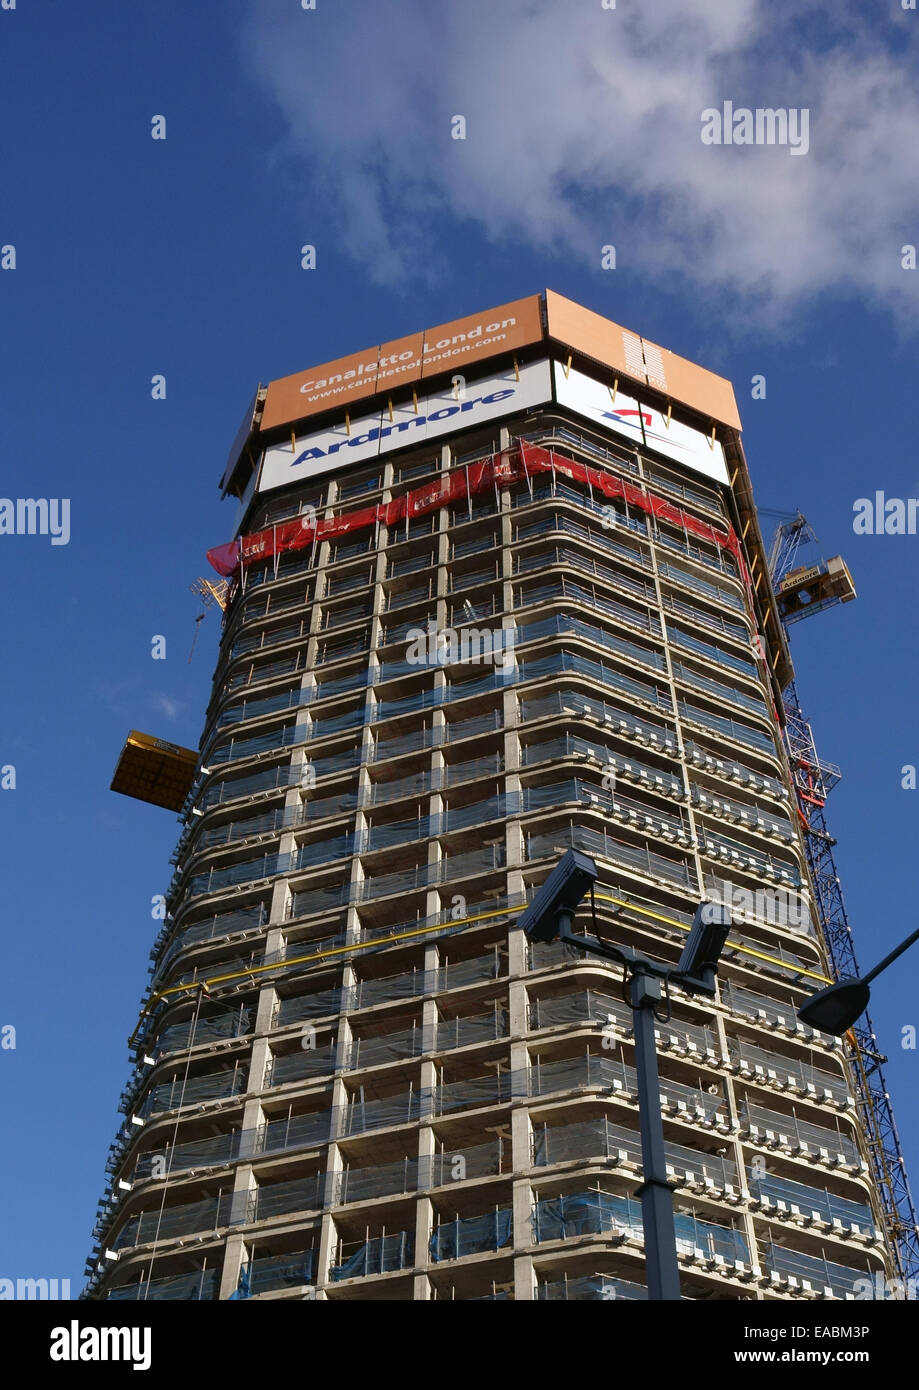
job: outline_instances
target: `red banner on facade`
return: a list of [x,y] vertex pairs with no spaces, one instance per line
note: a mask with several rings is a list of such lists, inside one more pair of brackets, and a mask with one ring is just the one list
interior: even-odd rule
[[207,558],[220,575],[230,576],[238,569],[287,551],[312,546],[314,539],[328,539],[382,523],[392,527],[400,521],[425,514],[496,487],[506,487],[539,474],[554,473],[595,488],[606,498],[623,500],[627,504],[714,545],[729,550],[737,560],[752,603],[749,576],[734,528],[723,532],[642,487],[596,467],[558,455],[552,450],[520,441],[509,450],[483,458],[392,501],[311,522],[301,516],[208,551]]

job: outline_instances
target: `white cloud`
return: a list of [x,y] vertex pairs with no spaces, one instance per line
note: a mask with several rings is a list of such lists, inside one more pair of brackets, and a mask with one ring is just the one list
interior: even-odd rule
[[180,702],[162,693],[158,693],[151,696],[151,701],[155,708],[169,720],[177,720],[182,713],[184,705]]
[[[304,168],[304,204],[331,208],[345,249],[378,281],[437,274],[442,218],[471,220],[491,236],[574,257],[596,267],[603,242],[615,242],[620,267],[650,279],[678,276],[693,289],[728,295],[738,311],[777,323],[821,290],[885,305],[904,323],[919,299],[919,273],[900,269],[900,246],[919,239],[919,91],[913,67],[890,42],[898,24],[909,40],[915,15],[863,17],[853,0],[831,9],[802,1],[791,18],[767,0],[620,0],[617,10],[602,10],[599,0],[468,0],[458,5],[432,5],[429,0],[357,0],[304,13],[286,0],[256,0],[244,44],[258,78],[287,121],[286,155]],[[810,153],[793,158],[787,148],[704,146],[700,140],[701,112],[729,98],[735,105],[809,108]],[[455,113],[468,119],[468,140],[451,141],[448,122]]]

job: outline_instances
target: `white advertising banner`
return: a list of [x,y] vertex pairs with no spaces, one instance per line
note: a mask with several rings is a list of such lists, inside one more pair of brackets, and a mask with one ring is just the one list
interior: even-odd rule
[[266,449],[259,486],[259,493],[351,463],[374,457],[379,453],[379,446],[382,410],[378,408],[373,414],[357,417],[319,432],[297,438],[294,447],[288,441]]
[[671,418],[668,426],[666,416],[617,390],[614,398],[612,388],[572,369],[566,374],[560,362],[554,362],[554,375],[557,402],[575,411],[583,417],[629,441],[636,447],[655,451],[694,471],[726,485],[729,479],[723,448],[719,441]]
[[722,445],[719,441],[673,419],[667,424],[666,416],[647,406],[642,406],[642,414],[647,448],[664,455],[690,469],[723,484],[729,484],[729,475]]
[[388,405],[373,413],[297,438],[293,449],[288,442],[266,449],[259,485],[260,493],[361,461],[524,410],[551,401],[550,363],[543,361],[519,367],[519,379],[513,368],[470,382],[454,377],[455,385],[445,387],[438,393],[419,395],[416,401],[393,406],[391,419]]
[[618,390],[614,394],[612,388],[571,368],[566,375],[565,368],[558,362],[554,362],[556,399],[560,405],[566,406],[605,429],[614,431],[633,443],[636,448],[642,448],[644,443],[639,405],[635,399]]

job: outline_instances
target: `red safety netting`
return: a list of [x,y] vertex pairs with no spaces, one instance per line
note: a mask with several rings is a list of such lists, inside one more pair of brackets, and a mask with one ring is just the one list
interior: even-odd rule
[[[544,473],[557,474],[587,485],[609,499],[615,498],[722,549],[728,550],[736,559],[746,592],[750,615],[756,611],[750,575],[738,537],[730,524],[724,532],[642,487],[601,469],[559,455],[555,451],[520,440],[507,450],[478,460],[389,502],[350,511],[312,523],[300,516],[207,551],[207,558],[216,571],[227,578],[248,566],[288,551],[309,547],[316,541],[337,537],[381,523],[391,526],[492,489],[510,486]],[[779,724],[778,714],[768,679],[766,683],[774,718]]]
[[617,498],[734,554],[748,585],[748,577],[740,546],[732,527],[723,532],[642,487],[607,472],[560,455],[551,450],[520,441],[509,450],[483,458],[388,503],[350,511],[311,524],[306,517],[298,517],[210,550],[206,557],[219,574],[229,577],[239,568],[327,539],[383,523],[390,526],[497,487],[505,487],[546,472],[559,474],[597,489],[605,498]]

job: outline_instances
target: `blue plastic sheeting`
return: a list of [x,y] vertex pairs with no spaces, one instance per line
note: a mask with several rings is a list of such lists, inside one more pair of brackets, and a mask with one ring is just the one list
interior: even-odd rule
[[512,1231],[512,1211],[508,1207],[480,1216],[454,1220],[454,1222],[440,1225],[434,1232],[429,1243],[429,1250],[433,1260],[440,1261],[458,1258],[469,1254],[496,1250],[510,1244]]
[[606,1275],[598,1274],[542,1284],[537,1289],[537,1299],[541,1301],[638,1301],[647,1300],[648,1294],[645,1286]]
[[234,1009],[198,1019],[196,1024],[192,1019],[170,1026],[161,1033],[153,1045],[158,1055],[207,1042],[234,1038],[248,1032],[250,1025],[250,1011],[246,1009]]
[[[537,1203],[532,1215],[537,1241],[568,1238],[576,1235],[599,1234],[609,1231],[625,1232],[642,1239],[643,1231],[640,1204],[632,1199],[601,1192],[569,1194]],[[718,1254],[731,1263],[738,1259],[750,1263],[748,1246],[739,1231],[700,1220],[691,1214],[677,1213],[674,1220],[677,1249],[682,1254],[698,1248],[710,1255]]]
[[767,1273],[776,1272],[811,1281],[818,1287],[829,1286],[837,1296],[844,1298],[846,1294],[853,1293],[857,1284],[871,1275],[871,1269],[846,1266],[827,1261],[824,1255],[810,1255],[770,1243],[764,1253],[764,1266]]
[[525,663],[521,661],[518,665],[523,680],[531,680],[538,676],[548,676],[563,673],[576,673],[593,677],[606,686],[638,697],[668,712],[672,712],[672,702],[668,692],[662,687],[626,676],[605,664],[564,649],[548,657],[533,657]]
[[221,1165],[231,1162],[238,1155],[239,1131],[232,1132],[180,1145],[162,1152],[152,1150],[138,1156],[134,1172],[135,1180],[152,1175],[157,1160],[165,1159],[165,1174],[174,1173],[188,1168]]
[[732,1265],[736,1259],[750,1264],[750,1256],[747,1243],[739,1231],[699,1220],[690,1214],[676,1214],[674,1221],[678,1253],[686,1253],[701,1249],[706,1256],[719,1255]]
[[537,1203],[532,1216],[537,1242],[562,1239],[577,1235],[598,1234],[616,1229],[625,1228],[635,1234],[642,1234],[640,1205],[626,1198],[600,1192],[569,1194]]
[[237,1289],[231,1298],[243,1299],[274,1289],[311,1283],[313,1279],[315,1262],[315,1250],[310,1250],[292,1255],[258,1258],[241,1267],[239,1283]]
[[208,762],[214,765],[249,757],[260,752],[291,746],[304,742],[308,735],[306,726],[293,724],[274,729],[267,733],[244,739],[233,738],[221,746],[210,748],[207,753]]
[[234,1194],[239,1206],[234,1207],[233,1221],[260,1221],[277,1215],[303,1212],[321,1207],[325,1190],[326,1176],[323,1171],[286,1182],[264,1185],[253,1191]]
[[331,1269],[331,1278],[334,1282],[367,1275],[384,1273],[410,1267],[413,1261],[413,1240],[406,1231],[370,1240],[364,1244],[344,1263]]
[[168,1239],[196,1232],[205,1232],[229,1223],[233,1218],[233,1194],[225,1194],[217,1198],[205,1198],[198,1202],[160,1210],[159,1204],[132,1217],[109,1245],[116,1250],[158,1239]]
[[790,1206],[795,1205],[808,1214],[816,1211],[826,1220],[838,1219],[848,1226],[855,1224],[865,1231],[875,1232],[873,1215],[869,1206],[840,1197],[825,1190],[814,1188],[791,1180],[778,1178],[773,1175],[761,1177],[752,1168],[749,1173],[749,1183],[751,1194],[760,1198],[767,1198],[773,1201],[783,1201]]
[[323,1110],[266,1122],[259,1130],[250,1130],[245,1133],[254,1137],[252,1152],[272,1152],[322,1144],[328,1141],[330,1134],[331,1111]]
[[217,1280],[216,1268],[179,1276],[124,1286],[110,1290],[107,1296],[108,1300],[122,1301],[127,1300],[150,1300],[187,1301],[212,1300],[216,1296]]
[[[208,809],[214,805],[252,795],[258,792],[278,789],[299,783],[301,768],[297,765],[292,766],[285,764],[280,767],[272,768],[248,777],[227,778],[222,781],[211,783],[198,804],[203,809]],[[343,766],[340,760],[338,765]],[[321,774],[317,771],[317,777]]]

